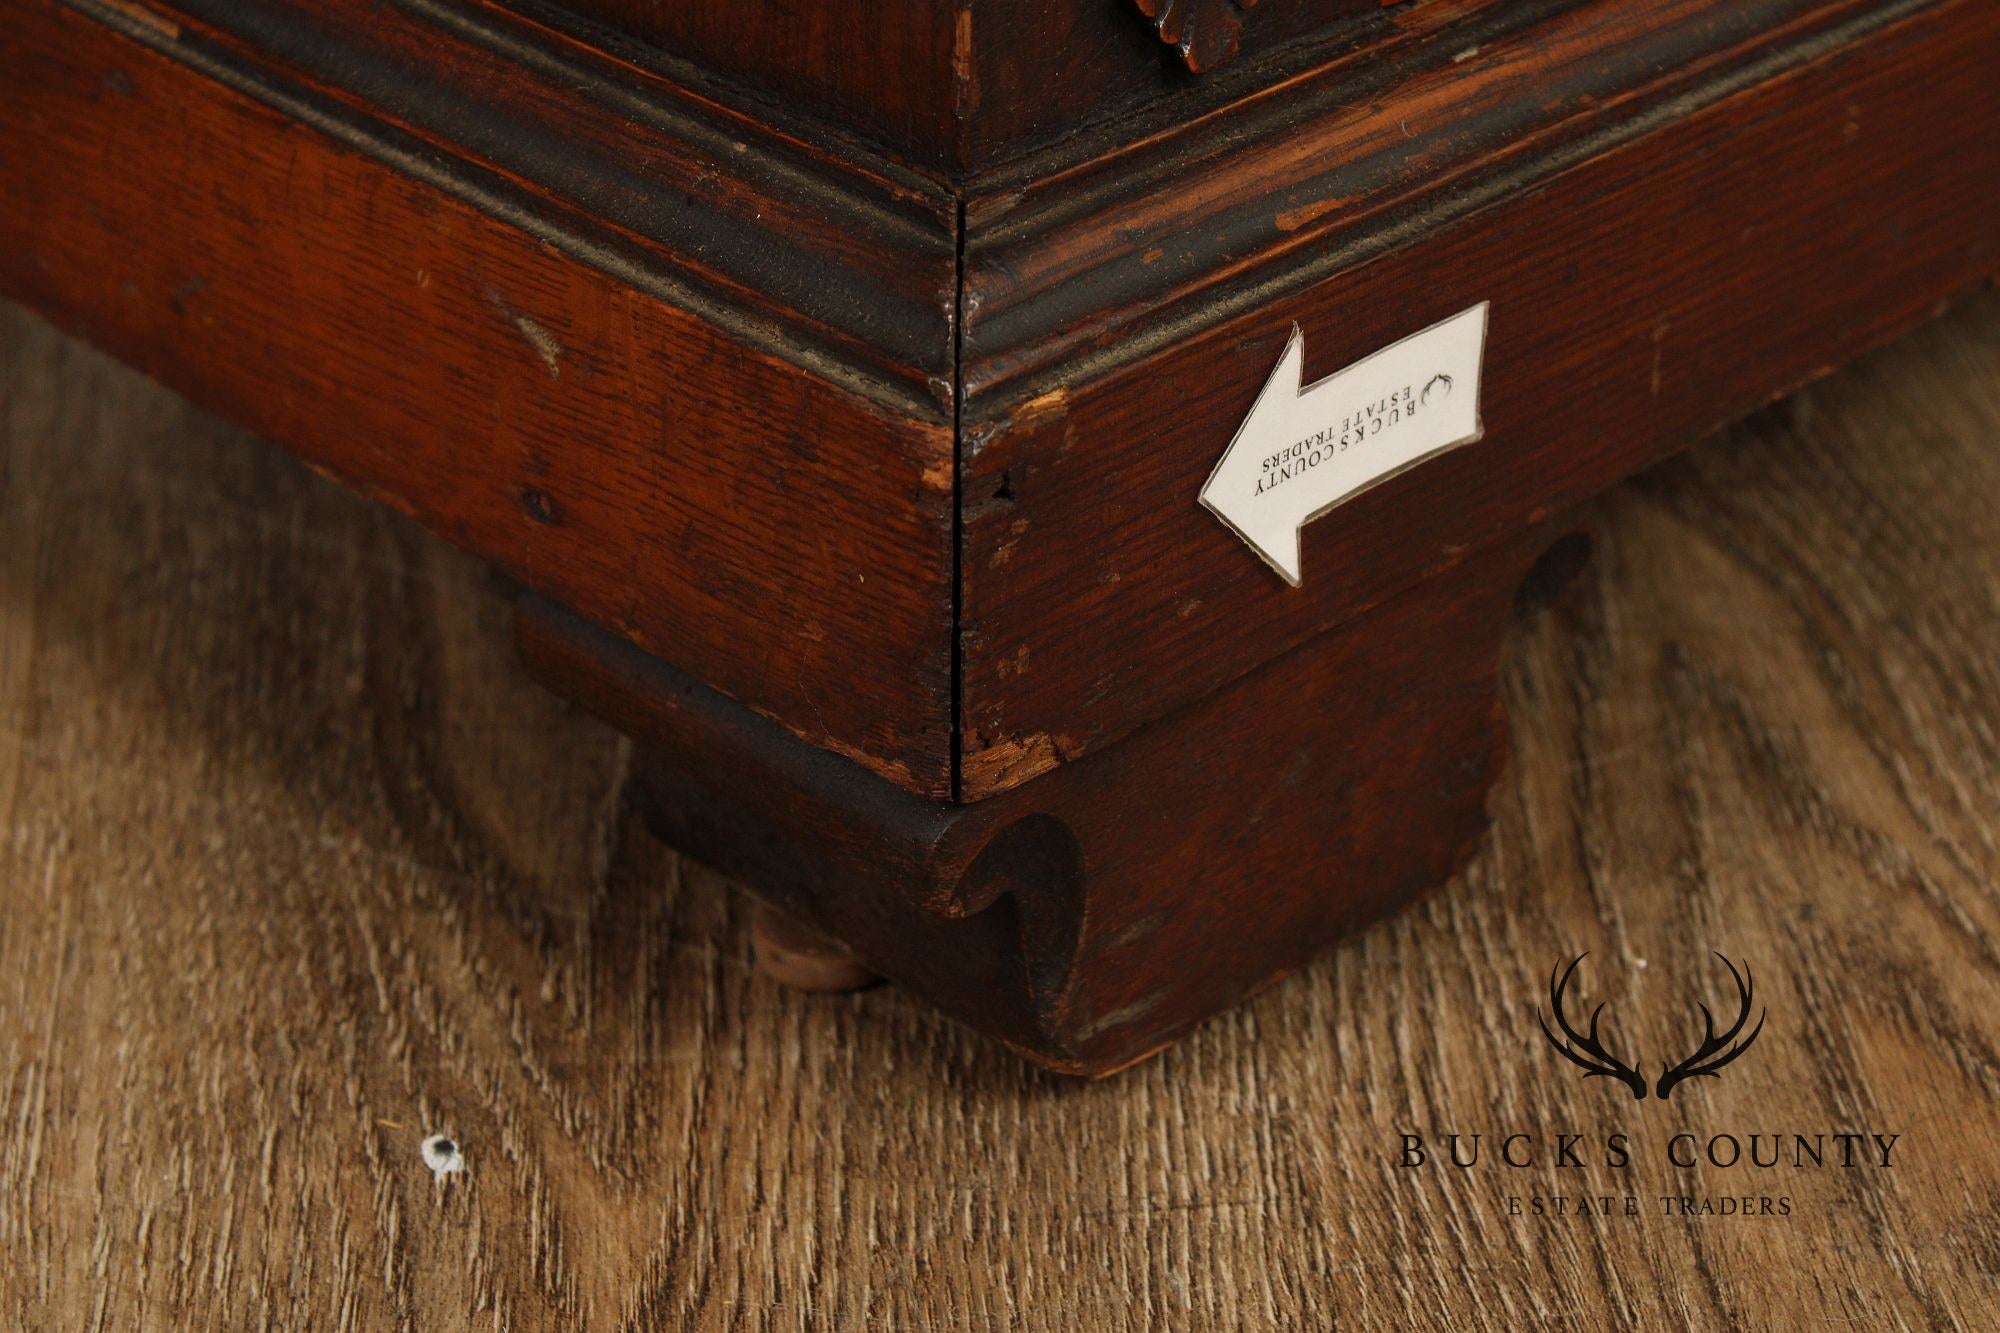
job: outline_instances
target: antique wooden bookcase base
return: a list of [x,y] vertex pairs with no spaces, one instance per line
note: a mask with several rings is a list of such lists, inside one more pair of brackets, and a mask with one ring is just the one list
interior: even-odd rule
[[[2000,5],[1981,0],[831,0],[570,0],[0,0],[0,288],[503,568],[520,586],[520,648],[539,677],[636,737],[658,831],[882,973],[1050,1067],[1098,1074],[1134,1061],[1452,871],[1478,835],[1502,748],[1495,657],[1517,597],[1576,562],[1567,513],[1603,487],[1909,325],[2000,267]],[[1250,414],[1475,307],[1478,436],[1318,513],[1270,564],[1201,495]],[[827,982],[812,941],[765,932],[773,968]]]

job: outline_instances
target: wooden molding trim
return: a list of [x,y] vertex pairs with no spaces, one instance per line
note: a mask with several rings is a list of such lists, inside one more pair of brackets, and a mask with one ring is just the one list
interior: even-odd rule
[[1874,32],[1944,4],[1934,0],[1750,0],[1719,6],[1707,0],[1529,0],[1521,5],[1419,6],[1396,34],[1190,119],[1135,120],[967,184],[963,378],[973,421],[994,418],[1048,393],[1110,373],[1186,337],[1470,215],[1761,82],[1857,46]]
[[0,119],[11,127],[0,218],[0,289],[339,476],[820,745],[920,792],[950,794],[955,202],[944,190],[877,161],[850,158],[581,48],[546,43],[528,21],[483,4],[185,0],[3,0]]
[[[1894,333],[2000,268],[2000,95],[1986,72],[2000,56],[2000,10],[1976,0],[1753,0],[1721,7],[1701,0],[1584,0],[1580,3],[1481,7],[1361,63],[1353,59],[1082,163],[975,186],[967,204],[961,429],[961,799],[975,800],[1037,777],[1151,720],[1662,457]],[[1305,331],[1310,382],[1480,302],[1491,302],[1483,442],[1377,487],[1306,529],[1305,585],[1289,588],[1196,503],[1198,489],[1259,393],[1295,323]],[[1427,4],[1410,15],[1438,24],[1445,7]]]
[[[1366,25],[1373,38],[1298,74],[1244,62],[1182,101],[1075,134],[1058,152],[969,179],[919,176],[776,112],[755,114],[508,5],[459,0],[0,0],[0,125],[0,289],[492,561],[526,588],[520,645],[543,677],[638,737],[657,828],[892,976],[1058,1069],[1115,1069],[1450,872],[1477,833],[1499,750],[1494,663],[1515,590],[1571,505],[1915,321],[2000,268],[2000,7],[1983,0],[1433,0]],[[1304,533],[1301,584],[1282,581],[1197,500],[1279,358],[1311,381],[1475,306],[1484,314],[1479,439],[1330,510]]]
[[[960,181],[916,174],[822,129],[667,76],[543,16],[485,0],[4,0],[8,114],[43,127],[10,164],[0,286],[497,563],[510,574],[824,748],[921,795],[979,801],[1097,750],[1487,548],[1890,333],[1995,269],[2000,105],[1982,63],[2000,59],[2000,13],[1982,0],[1428,0],[1367,25],[1368,39],[1282,78],[1238,67],[1194,96],[1079,132],[1057,150]],[[1296,322],[1318,375],[1487,299],[1495,310],[1487,441],[1378,488],[1309,530],[1306,586],[1284,589],[1194,498]]]
[[745,113],[506,8],[470,0],[403,0],[388,6],[361,0],[64,0],[141,42],[517,225],[570,256],[701,315],[746,343],[862,396],[941,421],[950,416],[957,202],[946,188],[847,143],[826,144],[817,128]]

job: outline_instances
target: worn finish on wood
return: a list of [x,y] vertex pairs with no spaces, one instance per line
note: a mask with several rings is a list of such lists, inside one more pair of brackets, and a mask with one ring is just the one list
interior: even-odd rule
[[[641,742],[640,783],[658,830],[969,1022],[1060,1070],[1120,1069],[1449,873],[1473,839],[1496,761],[1494,675],[1505,610],[1555,517],[1636,468],[1895,331],[2000,268],[2000,11],[1984,0],[1595,0],[1419,8],[1401,38],[1377,40],[1155,134],[1138,118],[1008,175],[937,184],[776,113],[765,122],[499,6],[449,3],[0,0],[10,30],[0,122],[25,129],[0,227],[1,286],[468,547],[529,585],[522,643],[540,676]],[[1482,441],[1380,486],[1312,526],[1305,588],[1280,587],[1193,498],[1294,319],[1326,370],[1471,305],[1489,306]],[[1156,6],[1164,36],[1207,18]]]
[[[649,838],[628,791],[630,745],[532,685],[513,660],[509,596],[470,561],[12,309],[0,314],[0,1324],[11,1327],[994,1328],[1326,1326],[1500,1329],[1527,1325],[1989,1327],[1996,1317],[2000,1158],[1986,1129],[2000,1114],[2000,845],[2000,302],[1989,296],[1605,499],[1594,563],[1571,600],[1514,639],[1505,680],[1514,750],[1490,842],[1452,885],[1123,1077],[1091,1085],[1045,1077],[886,987],[838,1000],[796,998],[752,974],[743,896]],[[1564,1186],[1551,1172],[1398,1175],[1395,1134],[1526,1126],[1585,1132],[1869,1128],[1906,1135],[1893,1170],[1791,1173],[1792,1219],[1537,1221],[1508,1217],[1503,1196]],[[1727,1077],[1642,1106],[1575,1079],[1532,1027],[1550,965],[1583,949],[1619,1034],[1650,1053],[1684,1042],[1707,948],[1754,964],[1770,1027]],[[436,1185],[416,1149],[432,1129],[458,1138],[468,1170]],[[1726,1195],[1740,1179],[1706,1168],[1630,1182]]]
[[[969,205],[962,454],[961,796],[977,800],[1106,744],[1380,600],[1537,522],[1920,318],[1942,299],[2000,270],[2000,7],[1974,0],[1920,6],[1769,0],[1721,7],[1699,0],[1632,6],[1609,1],[1501,23],[1461,61],[1441,59],[1466,33],[1395,66],[1396,83],[1345,114],[1359,74],[1335,65],[1317,83],[1270,92],[1178,136]],[[1291,589],[1196,503],[1196,489],[1245,417],[1297,320],[1313,380],[1483,301],[1490,301],[1483,442],[1390,480],[1305,529],[1305,587]],[[1302,291],[1272,287],[1318,274]]]
[[1126,1067],[1451,874],[1484,826],[1485,796],[1502,759],[1496,676],[1502,635],[1534,571],[1563,559],[1580,537],[1544,530],[1444,574],[1106,750],[993,799],[967,805],[923,800],[808,746],[689,678],[542,600],[527,598],[516,625],[524,658],[537,675],[634,738],[646,811],[666,843],[753,886],[755,892],[849,948],[871,968],[1052,1069],[1100,1076]]
[[[720,77],[725,95],[740,89],[745,101],[802,108],[899,156],[914,166],[948,174],[985,169],[1072,136],[1077,130],[1150,105],[1156,111],[1187,104],[1191,93],[1207,106],[1246,87],[1272,83],[1334,47],[1393,34],[1402,13],[1384,14],[1385,0],[1261,0],[1252,54],[1269,57],[1222,89],[1189,77],[1188,69],[1213,70],[1236,52],[1232,11],[1250,8],[1257,0],[956,0],[820,0],[805,6],[778,0],[566,0],[560,8],[535,0],[499,0],[581,41],[601,44],[633,59]],[[597,28],[565,20],[565,9],[586,16]],[[1463,9],[1458,0],[1425,0],[1440,9]]]
[[[21,128],[0,223],[0,287],[488,558],[529,586],[826,750],[923,797],[973,802],[1000,794],[1198,701],[1454,564],[1479,561],[1619,477],[1901,327],[2000,265],[1999,12],[1982,0],[1537,0],[1430,0],[1333,42],[1093,128],[1095,84],[1068,68],[1036,76],[1087,101],[986,90],[1062,120],[1062,144],[995,170],[932,179],[790,113],[742,101],[683,67],[591,45],[545,12],[473,1],[0,0],[9,21],[0,116]],[[1485,442],[1397,479],[1312,525],[1304,590],[1283,589],[1194,498],[1296,319],[1320,372],[1482,300],[1492,303]],[[997,0],[952,39],[1028,58],[979,19],[1046,29],[1051,15]],[[1344,12],[1304,2],[1260,7],[1262,21]],[[769,29],[755,9],[737,34],[753,62]],[[901,87],[897,47],[867,77]]]
[[834,159],[650,78],[498,52],[505,33],[367,4],[91,6],[95,18],[46,0],[6,0],[1,55],[0,288],[467,547],[825,746],[919,791],[949,793],[953,448],[948,383],[955,258],[952,205],[923,185]]

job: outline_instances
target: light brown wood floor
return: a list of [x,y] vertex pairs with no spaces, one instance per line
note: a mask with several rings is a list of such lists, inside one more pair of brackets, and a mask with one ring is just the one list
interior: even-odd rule
[[[741,896],[646,835],[625,801],[626,745],[528,683],[511,660],[503,595],[474,563],[15,310],[0,319],[0,1325],[9,1328],[949,1328],[1699,1326],[1993,1327],[2000,1267],[2000,299],[1989,296],[1603,500],[1598,561],[1571,601],[1518,633],[1507,678],[1516,756],[1495,797],[1496,833],[1459,880],[1147,1065],[1092,1086],[1041,1076],[891,990],[806,1000],[752,975]],[[1643,1102],[1556,1059],[1535,1027],[1549,968],[1576,951],[1610,1038],[1651,1065],[1695,1041],[1698,999],[1729,998],[1714,949],[1752,965],[1768,1027],[1722,1075]],[[1674,1133],[1786,1136],[1784,1166],[1679,1169],[1663,1156]],[[1898,1133],[1889,1166],[1795,1167],[1792,1134]],[[417,1151],[433,1129],[460,1139],[468,1169],[437,1184]],[[1612,1197],[1612,1216],[1533,1216],[1531,1198]],[[1752,1215],[1669,1215],[1662,1200],[1750,1198]],[[1442,1167],[1440,1134],[1483,1134],[1477,1168]],[[1501,1137],[1535,1133],[1537,1165],[1498,1165]],[[1585,1134],[1581,1168],[1555,1166],[1557,1133]],[[1426,1168],[1397,1167],[1403,1132],[1430,1142]],[[1608,1134],[1625,1134],[1630,1164],[1607,1166]]]

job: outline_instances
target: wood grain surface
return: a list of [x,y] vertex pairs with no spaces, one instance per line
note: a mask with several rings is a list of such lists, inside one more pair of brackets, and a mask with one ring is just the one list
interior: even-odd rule
[[606,77],[599,65],[496,56],[510,33],[450,31],[402,6],[189,1],[185,8],[0,0],[0,123],[9,129],[0,181],[0,291],[379,499],[818,744],[929,796],[952,791],[953,414],[924,384],[949,378],[956,256],[940,191],[866,174],[651,79]]
[[[1079,126],[1096,125],[1148,103],[1158,115],[1198,98],[1203,111],[1244,88],[1275,83],[1331,48],[1380,36],[1402,17],[1381,0],[1253,0],[1229,6],[1239,13],[1256,6],[1240,45],[1248,58],[1224,80],[1190,78],[1180,52],[1189,5],[1174,5],[1171,43],[1143,12],[1157,7],[1149,0],[820,0],[805,6],[786,0],[568,0],[559,11],[537,0],[496,1],[642,62],[697,68],[743,90],[740,101],[769,100],[810,112],[882,146],[917,167],[947,174],[983,169],[1040,148],[1057,151]],[[1235,49],[1221,30],[1199,43],[1200,63],[1224,64]],[[586,16],[601,29],[565,18],[563,10]]]
[[[1039,181],[991,220],[968,202],[960,598],[960,798],[977,800],[1082,756],[1455,563],[1492,558],[1492,547],[1909,327],[2000,269],[2000,7],[1980,0],[1927,4],[1591,0],[1507,33],[1534,5],[1492,6],[1494,38],[1465,63],[1392,62],[1398,78],[1357,114],[1338,114],[1320,98],[1352,99],[1333,65],[1314,89],[1285,89],[1230,110],[1236,133],[1195,132],[1134,149],[1106,181]],[[1290,588],[1191,498],[1249,414],[1296,326],[1308,384],[1484,302],[1491,304],[1481,396],[1482,441],[1385,480],[1304,528],[1303,586]],[[1220,256],[1289,273],[1282,296]],[[1023,370],[1033,361],[1059,365],[1056,382]],[[1663,122],[1633,108],[1672,108]]]
[[[627,792],[628,746],[528,683],[510,655],[506,599],[475,563],[15,310],[0,313],[0,1324],[9,1328],[917,1328],[1723,1326],[1990,1327],[2000,1306],[2000,1049],[2000,300],[1990,295],[1602,500],[1597,561],[1568,601],[1524,625],[1509,648],[1507,691],[1515,756],[1495,798],[1496,831],[1460,879],[1143,1067],[1094,1085],[1040,1075],[885,988],[836,999],[791,996],[750,972],[745,900],[643,833]],[[1766,1031],[1723,1075],[1643,1103],[1556,1060],[1534,1026],[1549,968],[1577,951],[1612,1034],[1651,1061],[1692,1041],[1696,999],[1725,991],[1711,948],[1754,966]],[[1676,1169],[1657,1150],[1676,1133],[1900,1133],[1891,1168]],[[1494,1141],[1511,1132],[1629,1136],[1629,1168],[1498,1167]],[[1634,1195],[1639,1216],[1510,1216],[1509,1197]],[[1789,1216],[1665,1216],[1659,1197],[1783,1196]],[[418,1146],[434,1130],[461,1142],[466,1170],[434,1181]],[[1443,1168],[1436,1135],[1487,1135],[1479,1168]],[[1425,1169],[1397,1167],[1401,1133],[1433,1143]]]

